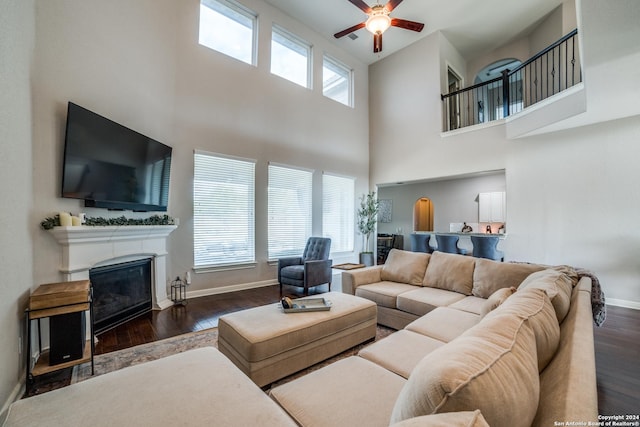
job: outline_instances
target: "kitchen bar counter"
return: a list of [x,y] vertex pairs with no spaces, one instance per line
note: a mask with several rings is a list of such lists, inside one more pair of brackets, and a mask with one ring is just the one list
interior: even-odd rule
[[504,239],[508,236],[507,235],[506,233],[477,233],[471,232],[467,233],[457,232],[425,232],[427,233],[437,235],[456,235],[462,237],[466,236],[487,237],[491,237],[496,236],[500,238],[500,239]]

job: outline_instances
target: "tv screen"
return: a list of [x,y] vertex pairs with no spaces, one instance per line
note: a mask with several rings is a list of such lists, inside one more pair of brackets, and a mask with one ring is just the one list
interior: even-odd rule
[[67,118],[63,166],[62,197],[85,200],[85,206],[120,210],[149,211],[166,211],[168,203],[170,168],[172,148],[77,105],[69,101]]

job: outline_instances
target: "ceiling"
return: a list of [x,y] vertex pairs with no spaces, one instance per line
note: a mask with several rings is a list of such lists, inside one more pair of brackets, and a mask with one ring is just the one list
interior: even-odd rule
[[[441,31],[466,59],[469,60],[503,45],[507,42],[525,34],[537,23],[563,2],[560,0],[484,0],[480,2],[476,0],[405,0],[394,9],[390,16],[424,23],[426,27],[420,33],[392,27],[383,34],[383,51],[377,54],[373,54],[373,37],[365,28],[352,33],[358,36],[355,41],[346,36],[339,39],[334,39],[333,34],[366,20],[367,16],[362,11],[347,0],[324,0],[320,1],[300,0],[264,0],[311,28],[366,64],[370,64],[395,52],[436,31]],[[370,6],[374,5],[376,0],[364,0]]]

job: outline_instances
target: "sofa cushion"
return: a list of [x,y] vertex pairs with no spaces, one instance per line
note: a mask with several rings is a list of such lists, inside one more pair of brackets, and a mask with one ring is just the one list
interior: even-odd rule
[[452,254],[436,251],[431,256],[424,279],[423,284],[425,286],[443,289],[457,292],[466,295],[472,295],[473,279],[473,274],[475,262],[475,258],[461,255]]
[[59,427],[114,426],[255,426],[259,425],[296,427],[294,421],[226,357],[213,347],[207,347],[187,351],[104,374],[69,386],[17,401],[11,405],[4,426]]
[[[391,413],[395,401],[406,380],[374,363],[357,356],[352,356],[336,362],[272,389],[269,394],[301,426],[333,427],[338,426],[388,426]],[[251,402],[247,400],[239,400],[236,405],[251,406]],[[269,425],[265,423],[256,423],[252,425]]]
[[396,301],[399,294],[417,289],[417,287],[412,285],[394,282],[383,281],[381,282],[358,286],[355,292],[355,296],[363,297],[375,302],[379,306],[396,309],[397,307]]
[[484,319],[505,314],[514,315],[526,320],[531,326],[535,334],[538,366],[539,372],[543,370],[553,358],[557,350],[560,339],[560,330],[554,310],[550,300],[544,290],[540,289],[531,288],[520,290],[505,300],[506,301],[495,310],[488,314]]
[[480,314],[481,317],[483,317],[487,314],[492,311],[499,306],[511,295],[516,292],[516,287],[510,287],[508,288],[502,288],[495,291],[487,300]]
[[427,336],[406,330],[400,330],[379,341],[367,346],[360,351],[358,355],[380,366],[405,378],[408,378],[411,372],[424,356],[429,353],[445,344],[444,342]]
[[465,298],[463,294],[436,288],[422,287],[398,295],[397,300],[397,309],[420,316],[424,315],[436,308],[450,305],[460,300]]
[[477,324],[481,319],[479,315],[446,307],[439,307],[407,325],[405,329],[445,342],[449,342],[456,338]]
[[536,264],[514,263],[509,263],[499,262],[487,259],[479,258],[476,261],[473,277],[473,287],[472,292],[475,297],[488,298],[497,290],[501,288],[518,287],[526,277],[533,273],[544,269],[546,267]]
[[406,251],[396,249],[392,249],[389,253],[381,272],[381,279],[385,281],[391,281],[410,284],[417,286],[422,285],[428,263],[431,254]]
[[493,427],[508,427],[530,426],[537,410],[539,398],[539,377],[536,357],[535,338],[531,325],[514,315],[488,317],[458,338],[428,354],[415,368],[396,400],[390,423],[398,422],[414,417],[439,413],[480,410],[489,425]]
[[489,426],[479,410],[474,411],[467,411],[448,413],[430,415],[412,418],[394,424],[390,427],[423,427],[427,426],[432,427],[489,427]]
[[559,323],[562,322],[569,310],[570,306],[571,293],[573,286],[573,282],[572,278],[561,270],[551,269],[546,269],[529,275],[519,286],[518,290],[529,288],[534,288],[543,289],[547,294],[551,300]]
[[486,303],[486,299],[473,296],[467,296],[464,298],[454,303],[449,306],[451,308],[476,314],[480,314]]

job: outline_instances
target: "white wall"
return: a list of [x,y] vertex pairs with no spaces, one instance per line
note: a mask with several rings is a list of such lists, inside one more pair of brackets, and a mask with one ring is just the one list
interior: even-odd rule
[[[86,212],[91,216],[109,216],[108,211],[84,208],[80,201],[59,198],[66,104],[70,100],[173,147],[169,214],[180,219],[180,227],[169,237],[168,278],[183,274],[193,266],[192,191],[193,153],[196,149],[256,159],[256,268],[194,275],[190,292],[203,293],[227,286],[259,284],[276,281],[276,268],[266,264],[266,223],[267,163],[271,161],[314,169],[314,234],[321,234],[321,172],[328,171],[355,177],[357,194],[368,191],[368,88],[367,67],[337,49],[318,35],[260,0],[242,0],[243,4],[259,14],[259,41],[258,66],[250,66],[198,44],[199,0],[140,0],[134,1],[54,0],[38,3],[36,59],[33,89],[35,103],[34,126],[34,163],[37,168],[34,189],[35,212],[40,219],[59,211]],[[270,73],[269,54],[272,21],[314,44],[313,90],[305,89]],[[355,108],[350,108],[322,96],[322,56],[325,51],[355,69]],[[45,231],[36,234],[36,281],[58,280],[59,251],[55,242]]]
[[[589,116],[590,125],[511,141],[506,138],[504,124],[467,132],[454,131],[444,138],[440,134],[439,64],[435,64],[437,42],[431,36],[371,66],[370,79],[372,88],[370,114],[371,130],[371,183],[378,184],[443,177],[485,170],[506,169],[508,239],[503,242],[507,259],[557,264],[566,263],[591,269],[599,276],[608,298],[613,302],[640,306],[640,269],[637,262],[640,242],[636,225],[640,204],[637,182],[640,177],[637,166],[640,120],[635,106],[628,110],[630,97],[638,98],[640,90],[627,84],[625,89],[602,78],[587,78],[614,64],[635,64],[640,56],[638,46],[632,47],[629,40],[637,40],[640,32],[637,22],[640,11],[640,2],[626,1],[604,6],[595,0],[582,0],[576,5],[580,14],[578,21],[586,24],[583,30],[585,70],[585,86],[587,90],[587,111],[600,111],[599,98],[588,94],[608,94],[607,114],[601,116],[602,120],[634,115],[627,119],[597,122],[597,116]],[[618,72],[637,73],[638,67],[615,68],[613,76],[618,76]],[[408,104],[413,110],[406,112],[400,106]],[[605,28],[622,28],[620,33]]]
[[2,184],[0,210],[0,276],[2,280],[0,293],[0,408],[18,396],[20,381],[24,381],[24,350],[19,347],[20,338],[24,333],[24,312],[33,280],[33,253],[32,236],[35,230],[32,206],[32,178],[31,113],[32,105],[30,89],[31,64],[33,57],[35,10],[33,1],[0,0],[0,159],[2,166],[0,170],[0,180]]

